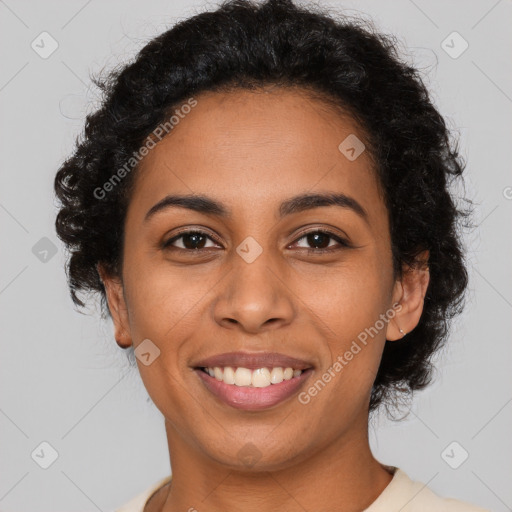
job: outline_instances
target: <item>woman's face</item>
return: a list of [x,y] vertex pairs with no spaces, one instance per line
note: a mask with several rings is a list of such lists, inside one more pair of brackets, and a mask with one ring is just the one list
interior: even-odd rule
[[[171,439],[182,442],[219,463],[232,467],[243,467],[252,456],[261,468],[279,468],[306,458],[343,439],[365,438],[370,394],[386,339],[401,338],[397,325],[410,331],[410,317],[394,315],[393,304],[403,299],[403,284],[394,281],[387,212],[366,150],[354,159],[360,149],[354,135],[362,138],[354,124],[319,101],[290,90],[276,89],[265,92],[206,93],[196,97],[197,104],[141,162],[126,219],[122,295],[115,306],[115,286],[107,285],[119,343],[135,346],[140,374],[150,396],[165,418]],[[288,380],[262,388],[223,383],[196,368],[207,358],[234,351],[250,354],[277,353],[304,361],[309,370],[303,373],[295,386]],[[201,196],[221,206],[213,209],[207,202],[172,204],[147,213],[167,196]],[[337,194],[342,199],[336,204],[292,199],[305,194]],[[262,359],[236,359],[229,365],[233,367],[263,367]],[[242,370],[237,376],[265,384],[269,374],[259,370],[257,377]],[[269,359],[267,367],[287,366],[287,362]],[[203,232],[198,235],[183,235],[183,231]],[[272,373],[278,381],[282,377],[278,369]]]

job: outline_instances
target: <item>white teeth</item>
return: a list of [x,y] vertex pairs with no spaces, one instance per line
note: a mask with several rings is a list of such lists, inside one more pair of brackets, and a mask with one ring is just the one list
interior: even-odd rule
[[221,368],[219,367],[214,367],[214,376],[217,380],[222,381],[223,379],[223,373]]
[[287,368],[277,367],[271,369],[267,368],[260,368],[253,370],[242,367],[235,368],[231,367],[215,367],[203,369],[212,377],[227,384],[245,387],[267,387],[273,384],[279,384],[285,380],[289,380],[302,374],[303,370],[299,370],[288,367]]
[[284,379],[284,375],[283,369],[278,367],[279,368],[273,368],[270,375],[270,380],[272,384],[277,384],[281,383]]
[[252,378],[251,382],[253,387],[266,387],[271,384],[270,377],[270,371],[266,368],[260,368],[262,369],[257,369],[252,372]]
[[232,367],[226,367],[224,368],[223,377],[223,381],[228,384],[232,384],[231,385],[235,384],[235,373]]
[[235,385],[240,386],[250,386],[251,384],[251,375],[252,373],[250,369],[239,367],[235,372],[234,378],[235,382]]

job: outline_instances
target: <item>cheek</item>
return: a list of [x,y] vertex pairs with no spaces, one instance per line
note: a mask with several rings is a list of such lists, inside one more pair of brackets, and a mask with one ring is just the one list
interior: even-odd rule
[[[190,397],[183,382],[183,372],[186,365],[187,344],[197,331],[198,319],[202,312],[204,296],[213,286],[215,281],[211,279],[190,278],[189,274],[175,269],[171,272],[166,266],[161,264],[152,266],[145,263],[144,272],[131,272],[130,279],[126,284],[127,296],[129,307],[130,327],[135,350],[143,340],[149,339],[158,349],[158,356],[147,366],[137,359],[140,376],[152,400],[160,411],[167,417],[173,417],[172,411],[182,411],[190,407]],[[174,418],[178,423],[180,418]]]
[[385,340],[387,323],[381,316],[387,309],[389,279],[374,259],[362,260],[315,276],[314,286],[308,286],[304,283],[298,286],[297,293],[309,310],[308,317],[316,326],[320,339],[317,345],[319,351],[323,351],[327,367],[320,369],[318,377],[332,389],[333,393],[326,393],[325,399],[337,401],[342,396],[347,400],[356,400],[370,391],[378,368]]
[[[135,261],[131,267],[132,271],[128,271],[129,279],[126,283],[127,297],[129,305],[130,327],[135,340],[147,338],[158,340],[175,339],[180,339],[178,333],[199,314],[209,291],[213,289],[217,280],[213,275],[200,270],[198,265],[195,269],[191,267],[185,268],[173,267],[162,260],[157,263],[141,260]],[[132,269],[144,269],[140,272]]]
[[317,272],[311,279],[306,279],[302,276],[296,276],[294,290],[304,304],[313,312],[312,318],[320,317],[328,339],[332,341],[339,340],[340,350],[348,340],[356,338],[361,331],[375,323],[379,316],[386,309],[389,283],[381,268],[372,261],[360,259],[359,261],[355,259],[336,268],[325,270],[321,273]]
[[[146,366],[137,361],[141,377],[148,392],[157,406],[162,411],[169,407],[179,408],[188,406],[183,385],[184,371],[188,372],[187,361],[190,356],[190,341],[196,337],[201,323],[206,316],[205,310],[211,297],[208,293],[214,290],[220,278],[213,272],[206,272],[198,266],[184,269],[172,268],[164,260],[155,265],[148,261],[126,259],[127,279],[125,283],[129,308],[129,319],[132,338],[135,350],[143,340],[149,339],[158,347],[159,355],[151,365]],[[145,270],[141,271],[132,270],[137,268]]]

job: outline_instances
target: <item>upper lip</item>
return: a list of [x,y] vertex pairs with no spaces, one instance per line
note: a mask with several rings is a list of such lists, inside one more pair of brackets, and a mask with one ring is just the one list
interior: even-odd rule
[[271,352],[259,353],[237,352],[231,352],[212,356],[194,363],[193,367],[198,368],[229,367],[241,367],[250,369],[282,367],[284,368],[289,367],[300,370],[304,370],[312,367],[313,365],[307,361],[279,353]]

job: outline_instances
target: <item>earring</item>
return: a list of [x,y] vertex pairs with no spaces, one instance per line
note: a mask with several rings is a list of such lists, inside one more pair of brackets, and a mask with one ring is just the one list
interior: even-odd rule
[[400,334],[401,332],[403,336],[401,337],[403,337],[408,333],[404,332],[401,328],[399,328]]

